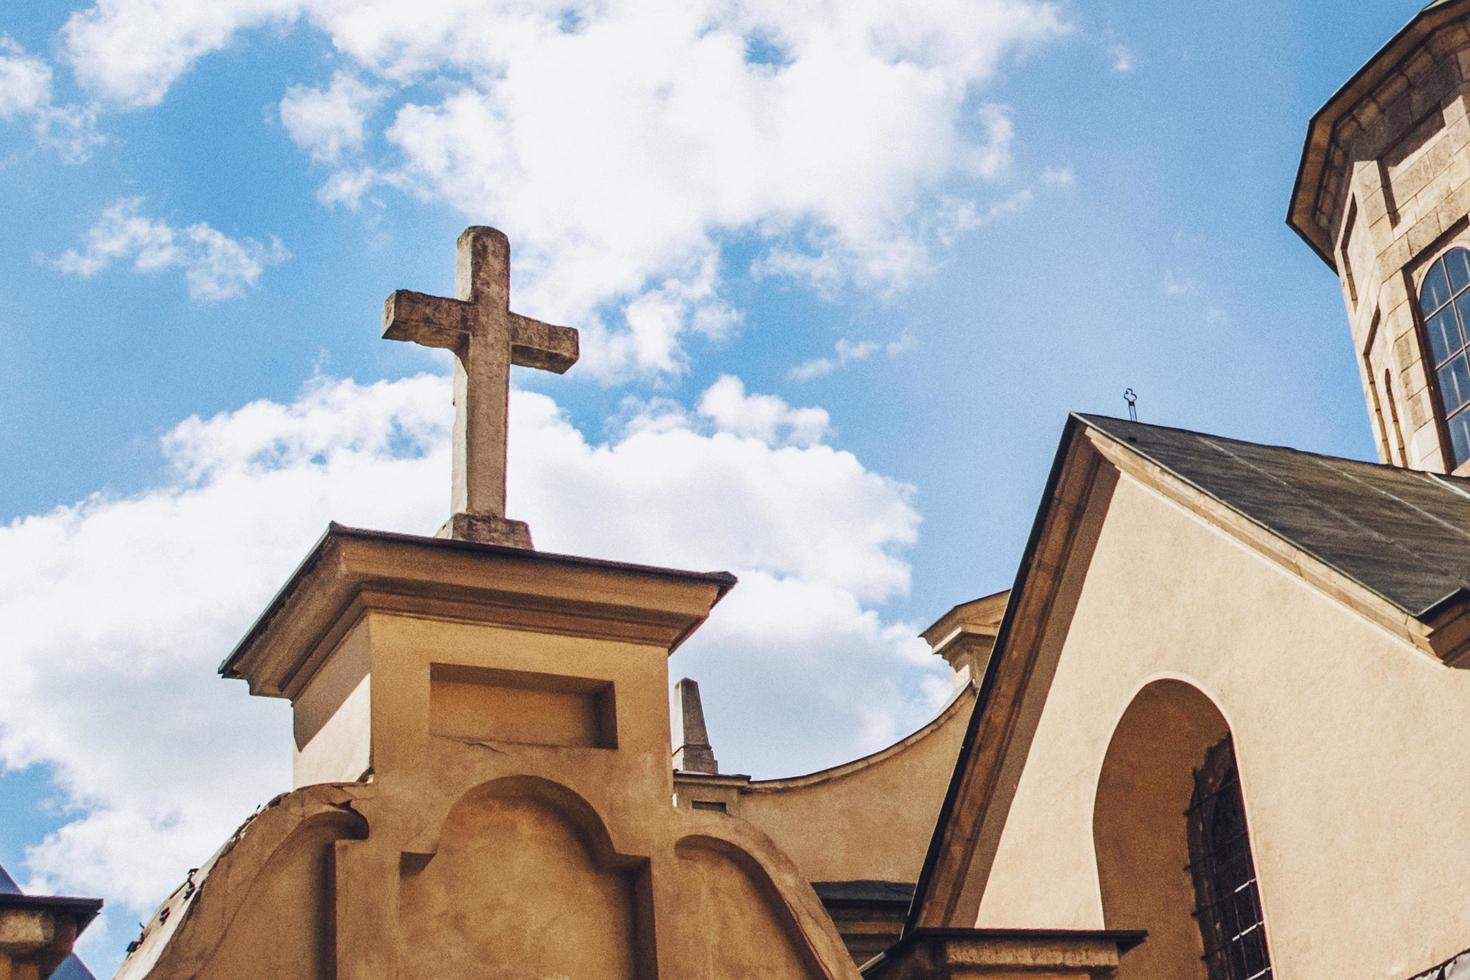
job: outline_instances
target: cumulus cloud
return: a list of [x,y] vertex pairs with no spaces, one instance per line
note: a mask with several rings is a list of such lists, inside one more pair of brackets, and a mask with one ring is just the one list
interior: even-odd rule
[[12,38],[0,35],[0,119],[9,120],[19,115],[33,113],[51,102],[52,72],[45,60],[30,55]]
[[896,340],[885,343],[869,340],[857,341],[841,338],[836,342],[832,356],[812,359],[799,364],[788,373],[788,379],[795,381],[807,381],[826,376],[850,364],[863,361],[881,352],[891,357],[913,350],[917,345],[916,339],[906,334]]
[[701,397],[698,404],[698,414],[712,420],[719,431],[752,437],[769,444],[784,443],[807,446],[821,440],[831,427],[828,413],[820,408],[793,408],[776,395],[747,394],[743,382],[734,376],[726,375],[717,380]]
[[[338,0],[98,0],[66,22],[61,41],[79,80],[100,98],[128,106],[156,105],[179,77],[244,31],[266,25],[302,25],[325,36],[346,66],[324,88],[292,88],[281,102],[282,124],[311,157],[335,165],[318,196],[326,204],[358,207],[377,186],[448,204],[475,222],[492,222],[509,232],[518,250],[518,290],[543,316],[588,327],[586,371],[606,377],[676,373],[687,367],[686,346],[732,320],[708,271],[732,240],[755,240],[770,275],[790,275],[826,288],[901,289],[929,268],[931,252],[949,241],[927,217],[947,196],[974,197],[975,188],[1010,172],[1018,125],[1007,107],[983,98],[984,88],[1004,62],[1068,31],[1058,5],[1048,0],[926,0],[907,4],[697,0],[579,0],[554,6],[517,0],[374,0],[346,5]],[[370,131],[369,109],[385,101],[382,132]]]
[[71,14],[61,31],[62,40],[78,80],[104,98],[129,107],[157,105],[170,87],[202,55],[223,48],[240,29],[278,20],[295,19],[301,5],[297,0],[233,0],[204,4],[186,0],[100,0],[94,7]]
[[320,163],[336,162],[345,150],[359,150],[364,143],[366,118],[386,94],[382,88],[368,85],[351,75],[339,70],[326,90],[294,85],[289,88],[278,106],[282,124],[293,142]]
[[290,255],[281,241],[273,236],[267,245],[250,238],[236,240],[200,221],[180,228],[142,214],[143,197],[122,198],[106,208],[85,235],[83,248],[68,250],[52,262],[61,272],[89,279],[117,262],[131,262],[137,272],[152,273],[175,269],[183,272],[190,298],[199,302],[216,302],[241,296],[248,289],[257,285],[266,267],[286,260]]
[[[30,888],[104,896],[118,915],[148,908],[260,803],[289,785],[289,723],[284,703],[248,697],[243,685],[219,680],[214,669],[330,520],[429,534],[443,519],[448,480],[449,384],[443,377],[422,376],[372,385],[318,378],[291,403],[259,401],[219,416],[182,421],[161,439],[168,466],[150,490],[129,496],[101,495],[0,526],[0,765],[47,764],[64,796],[64,825],[26,854]],[[510,510],[531,523],[542,549],[703,569],[730,568],[743,582],[683,651],[675,669],[700,676],[717,728],[722,758],[746,771],[772,775],[824,765],[873,749],[929,717],[946,673],[913,637],[914,626],[886,621],[875,607],[909,588],[905,550],[918,534],[911,488],[866,469],[857,458],[820,441],[827,414],[750,394],[732,377],[714,385],[693,411],[649,405],[608,441],[589,441],[548,396],[512,392]]]
[[9,36],[0,36],[0,120],[30,119],[37,142],[56,151],[65,163],[79,163],[85,161],[94,149],[104,141],[96,129],[96,113],[92,108],[55,103],[53,95],[53,71],[46,61],[29,53]]
[[[720,259],[713,247],[690,258],[659,284],[651,286],[623,306],[620,325],[607,323],[600,315],[590,314],[582,329],[586,353],[580,364],[588,372],[608,378],[631,375],[679,373],[689,360],[682,340],[692,331],[710,341],[723,340],[738,327],[742,316],[718,294]],[[539,306],[545,300],[533,297],[530,302]]]

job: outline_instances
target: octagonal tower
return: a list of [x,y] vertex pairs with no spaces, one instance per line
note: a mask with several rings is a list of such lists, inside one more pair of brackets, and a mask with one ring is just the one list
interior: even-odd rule
[[1470,473],[1470,122],[1466,113],[1470,88],[1470,0],[1440,0],[1427,6],[1312,117],[1287,221],[1339,275],[1378,452],[1382,462],[1435,472]]

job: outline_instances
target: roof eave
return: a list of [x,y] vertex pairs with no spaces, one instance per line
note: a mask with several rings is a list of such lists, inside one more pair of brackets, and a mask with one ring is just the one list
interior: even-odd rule
[[966,782],[967,771],[981,725],[989,709],[1000,668],[1005,658],[1020,605],[1032,573],[1036,555],[1051,515],[1053,498],[1060,484],[1078,434],[1088,428],[1085,422],[1076,412],[1068,417],[1016,575],[998,631],[993,652],[985,668],[967,726],[915,887],[914,897],[905,920],[902,934],[905,939],[920,928],[939,865],[950,843],[947,831]]
[[1302,155],[1291,195],[1286,221],[1326,264],[1336,272],[1330,232],[1318,226],[1312,216],[1315,210],[1314,197],[1320,185],[1333,130],[1346,110],[1356,105],[1366,90],[1376,83],[1383,68],[1400,60],[1407,46],[1416,43],[1464,10],[1470,0],[1443,0],[1421,10],[1319,108],[1309,122]]
[[[581,622],[583,631],[622,625],[634,630],[623,637],[659,643],[671,653],[693,633],[737,581],[728,572],[697,572],[564,555],[462,541],[351,528],[333,523],[220,667],[223,677],[248,680],[252,695],[293,696],[282,685],[288,675],[304,682],[319,663],[317,645],[339,637],[354,609],[366,608],[368,594],[424,595],[426,589],[443,585],[442,598],[451,603],[487,603],[509,610],[530,596],[549,605],[526,606],[526,616],[559,609]],[[632,592],[617,589],[605,602],[579,595],[580,582],[628,582]],[[457,575],[457,581],[435,582],[424,564],[432,558]]]

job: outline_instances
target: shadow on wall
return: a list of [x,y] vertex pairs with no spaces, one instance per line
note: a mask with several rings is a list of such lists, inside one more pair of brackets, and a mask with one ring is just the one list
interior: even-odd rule
[[1200,929],[1192,913],[1197,903],[1191,872],[1187,813],[1195,785],[1194,772],[1204,765],[1209,751],[1231,733],[1223,716],[1208,697],[1186,682],[1165,679],[1146,686],[1134,699],[1120,721],[1105,756],[1095,801],[1093,830],[1106,929],[1147,929],[1149,940],[1123,960],[1118,980],[1207,980]]

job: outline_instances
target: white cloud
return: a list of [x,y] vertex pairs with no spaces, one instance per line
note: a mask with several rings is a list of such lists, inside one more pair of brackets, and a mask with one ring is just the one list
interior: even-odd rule
[[288,89],[279,106],[280,120],[293,142],[319,162],[335,163],[345,150],[358,150],[363,146],[367,117],[386,95],[385,89],[366,84],[349,74],[339,71],[325,90],[296,85]]
[[1200,287],[1198,280],[1183,273],[1172,270],[1166,270],[1162,285],[1163,290],[1166,295],[1172,297],[1181,297],[1190,295],[1199,291]]
[[44,60],[26,53],[22,47],[9,37],[0,36],[0,119],[10,120],[19,115],[32,114],[50,104],[52,96],[52,70]]
[[874,341],[853,341],[842,337],[836,342],[832,356],[812,359],[799,364],[788,373],[788,379],[795,381],[806,381],[826,376],[838,369],[853,363],[864,361],[881,351],[891,357],[914,350],[918,342],[910,335],[906,334],[885,344]]
[[60,33],[77,80],[107,99],[130,107],[159,104],[170,86],[201,56],[224,47],[240,29],[283,19],[293,19],[302,7],[298,0],[221,0],[204,4],[189,0],[99,0],[94,7],[71,14]]
[[851,593],[825,582],[778,578],[762,572],[747,573],[699,634],[670,661],[673,677],[692,676],[699,680],[713,744],[723,770],[769,776],[807,773],[891,744],[931,718],[952,689],[942,663],[918,636],[915,624],[888,622],[856,601]]
[[[521,0],[370,0],[350,4],[334,0],[100,0],[69,18],[61,39],[79,79],[102,97],[126,105],[154,105],[182,73],[250,27],[302,23],[325,35],[347,65],[324,90],[292,89],[282,102],[282,121],[313,158],[340,162],[318,196],[325,203],[356,207],[375,185],[396,188],[504,228],[515,241],[523,309],[587,328],[588,372],[605,376],[679,372],[687,366],[686,344],[721,319],[720,281],[700,280],[706,262],[734,238],[754,235],[768,275],[793,275],[826,288],[900,289],[930,267],[930,251],[947,243],[926,216],[936,201],[1007,173],[1019,125],[1007,108],[983,99],[984,88],[1004,62],[1068,31],[1058,5],[1047,0],[922,0],[912,3],[750,0],[581,0],[553,6]],[[704,300],[663,305],[653,330],[632,322],[671,289],[705,292]],[[390,103],[382,150],[365,122],[369,91]]]
[[1136,66],[1135,58],[1131,49],[1120,42],[1113,41],[1107,45],[1107,52],[1113,72],[1126,73],[1134,70]]
[[641,292],[622,307],[623,328],[611,327],[595,315],[582,326],[586,354],[581,362],[583,369],[607,379],[642,373],[676,373],[682,371],[688,359],[682,341],[692,332],[710,341],[724,340],[739,324],[741,317],[718,293],[719,257],[711,248],[690,259],[664,281]]
[[[248,697],[242,684],[220,681],[214,669],[330,520],[428,534],[442,520],[448,480],[449,382],[422,376],[367,386],[319,378],[290,405],[260,401],[210,419],[187,419],[162,438],[169,467],[153,489],[129,497],[101,495],[0,527],[0,765],[48,764],[65,798],[65,826],[28,852],[29,888],[106,896],[119,926],[156,901],[260,803],[288,785],[289,723],[284,703]],[[868,470],[853,456],[817,441],[826,413],[764,400],[728,378],[700,403],[710,420],[663,402],[609,441],[589,442],[546,395],[513,391],[510,504],[546,550],[738,573],[743,583],[680,654],[679,670],[700,675],[715,718],[722,760],[767,775],[826,765],[872,749],[928,718],[943,665],[924,654],[911,625],[886,622],[872,607],[907,591],[910,569],[902,553],[918,533],[911,489]]]
[[1055,188],[1070,188],[1076,185],[1076,177],[1074,171],[1069,166],[1056,166],[1045,169],[1038,178],[1040,185]]
[[1011,165],[1015,135],[1015,126],[1011,112],[1007,107],[991,103],[980,106],[979,115],[986,137],[983,143],[970,149],[966,162],[968,169],[975,175],[989,178],[997,176]]
[[341,205],[355,211],[360,206],[365,195],[382,179],[382,175],[369,166],[357,169],[337,169],[318,190],[317,197],[320,203],[328,206]]
[[89,158],[92,151],[105,141],[96,130],[96,113],[92,108],[73,105],[57,105],[53,99],[53,73],[49,63],[29,53],[9,36],[0,36],[0,121],[30,118],[37,143],[56,151],[65,163],[80,163]]
[[201,221],[180,228],[142,214],[142,197],[121,198],[103,212],[84,236],[84,247],[66,251],[52,263],[62,272],[89,279],[118,261],[131,261],[135,271],[150,273],[181,269],[191,298],[200,302],[215,302],[241,296],[249,288],[256,286],[266,267],[284,261],[290,255],[278,238],[272,237],[268,246],[251,239],[235,240]]
[[809,446],[821,440],[830,430],[830,416],[822,408],[793,408],[777,396],[762,394],[747,394],[743,382],[734,376],[724,375],[702,394],[698,403],[698,414],[711,420],[718,431],[744,437],[751,437],[767,444],[786,444]]

